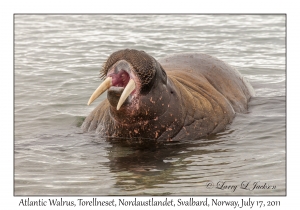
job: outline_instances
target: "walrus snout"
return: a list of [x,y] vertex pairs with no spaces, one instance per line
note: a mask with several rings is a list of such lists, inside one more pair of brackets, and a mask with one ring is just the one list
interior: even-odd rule
[[[122,93],[123,93],[125,88],[123,87],[119,87],[113,86],[109,88],[107,92],[107,98],[111,106],[117,108],[118,104],[120,100],[121,95],[122,97]],[[124,105],[128,104],[131,98],[131,96],[128,96],[124,102],[123,101],[123,105]]]
[[101,77],[104,78],[112,71],[119,71],[120,69],[124,69],[133,71],[135,76],[138,78],[141,92],[149,89],[152,85],[153,79],[156,73],[156,63],[155,59],[143,51],[140,51],[132,49],[125,49],[112,53],[106,61],[103,66],[101,73]]
[[[100,85],[95,91],[90,98],[88,102],[88,106],[89,105],[104,92],[108,89],[109,90],[111,90],[112,103],[114,104],[114,103],[118,96],[119,98],[118,103],[116,107],[117,107],[117,110],[119,110],[131,93],[136,89],[136,85],[133,79],[130,79],[129,82],[123,81],[119,83],[120,82],[114,83],[118,86],[113,86],[113,78],[111,77],[107,77],[107,79],[102,83]],[[116,78],[114,82],[116,82],[117,79]],[[118,85],[122,85],[120,88]],[[124,85],[126,87],[122,87]],[[120,98],[119,96],[120,94]]]
[[[107,90],[111,90],[108,93],[110,104],[118,110],[119,110],[122,105],[126,102],[131,101],[127,98],[131,95],[135,94],[139,89],[140,84],[139,79],[135,74],[132,66],[126,60],[121,60],[117,62],[108,70],[106,78],[100,86],[96,90],[92,95],[89,100],[88,105],[91,103],[104,92]],[[130,99],[133,97],[131,96]]]

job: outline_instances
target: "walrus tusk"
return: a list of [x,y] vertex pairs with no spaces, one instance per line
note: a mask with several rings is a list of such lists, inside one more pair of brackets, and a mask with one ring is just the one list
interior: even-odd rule
[[88,105],[89,105],[104,92],[112,86],[112,79],[113,78],[109,77],[108,78],[104,80],[94,92],[91,96],[87,104]]
[[130,80],[122,93],[122,94],[120,98],[117,106],[117,110],[119,110],[122,105],[127,98],[130,94],[135,88],[136,87],[135,83],[133,79],[130,79]]

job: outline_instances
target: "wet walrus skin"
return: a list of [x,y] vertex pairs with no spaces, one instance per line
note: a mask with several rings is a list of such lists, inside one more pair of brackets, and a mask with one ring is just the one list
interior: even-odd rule
[[95,108],[85,120],[82,125],[83,131],[94,131],[104,137],[140,138],[175,141],[185,139],[195,139],[224,130],[228,124],[232,122],[236,112],[241,113],[247,112],[248,101],[254,93],[252,86],[243,78],[239,72],[229,65],[214,57],[205,54],[195,53],[176,54],[157,61],[143,51],[131,50],[126,49],[115,52],[108,59],[102,68],[102,76],[106,79],[104,83],[91,97],[89,104],[107,89],[107,98]]

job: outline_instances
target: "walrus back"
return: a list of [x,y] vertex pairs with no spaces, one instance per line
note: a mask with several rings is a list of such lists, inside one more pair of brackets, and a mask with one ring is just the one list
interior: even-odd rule
[[[183,79],[194,80],[192,81],[186,81],[196,84],[198,83],[200,89],[201,87],[200,81],[201,83],[204,80],[199,80],[199,77],[204,77],[208,81],[210,85],[224,96],[229,102],[233,108],[235,112],[243,113],[247,112],[248,102],[253,95],[254,97],[254,91],[252,87],[248,81],[234,68],[228,64],[214,57],[205,54],[197,53],[187,53],[183,54],[177,54],[166,57],[158,60],[167,73],[168,76],[176,75],[176,77],[182,76]],[[191,77],[185,77],[186,73],[192,75]]]

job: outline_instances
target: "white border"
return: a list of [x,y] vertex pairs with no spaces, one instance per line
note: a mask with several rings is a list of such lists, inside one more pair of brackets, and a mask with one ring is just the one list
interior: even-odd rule
[[[298,206],[298,195],[299,159],[298,143],[299,141],[297,130],[299,130],[299,100],[299,63],[299,22],[300,18],[296,1],[279,1],[271,0],[263,1],[259,0],[243,1],[238,0],[230,1],[191,1],[187,0],[183,1],[163,1],[159,0],[143,1],[118,0],[108,1],[64,1],[60,0],[44,1],[33,0],[29,1],[5,0],[1,2],[1,33],[0,37],[1,47],[1,99],[1,130],[3,133],[1,136],[2,143],[0,149],[1,158],[0,199],[0,207],[7,207],[4,209],[11,209],[18,206],[20,197],[13,197],[13,94],[13,14],[16,13],[240,13],[287,13],[287,19],[287,90],[287,165],[288,169],[287,174],[287,197],[251,197],[255,200],[281,200],[281,207]],[[238,200],[243,197],[220,197],[225,200]]]

